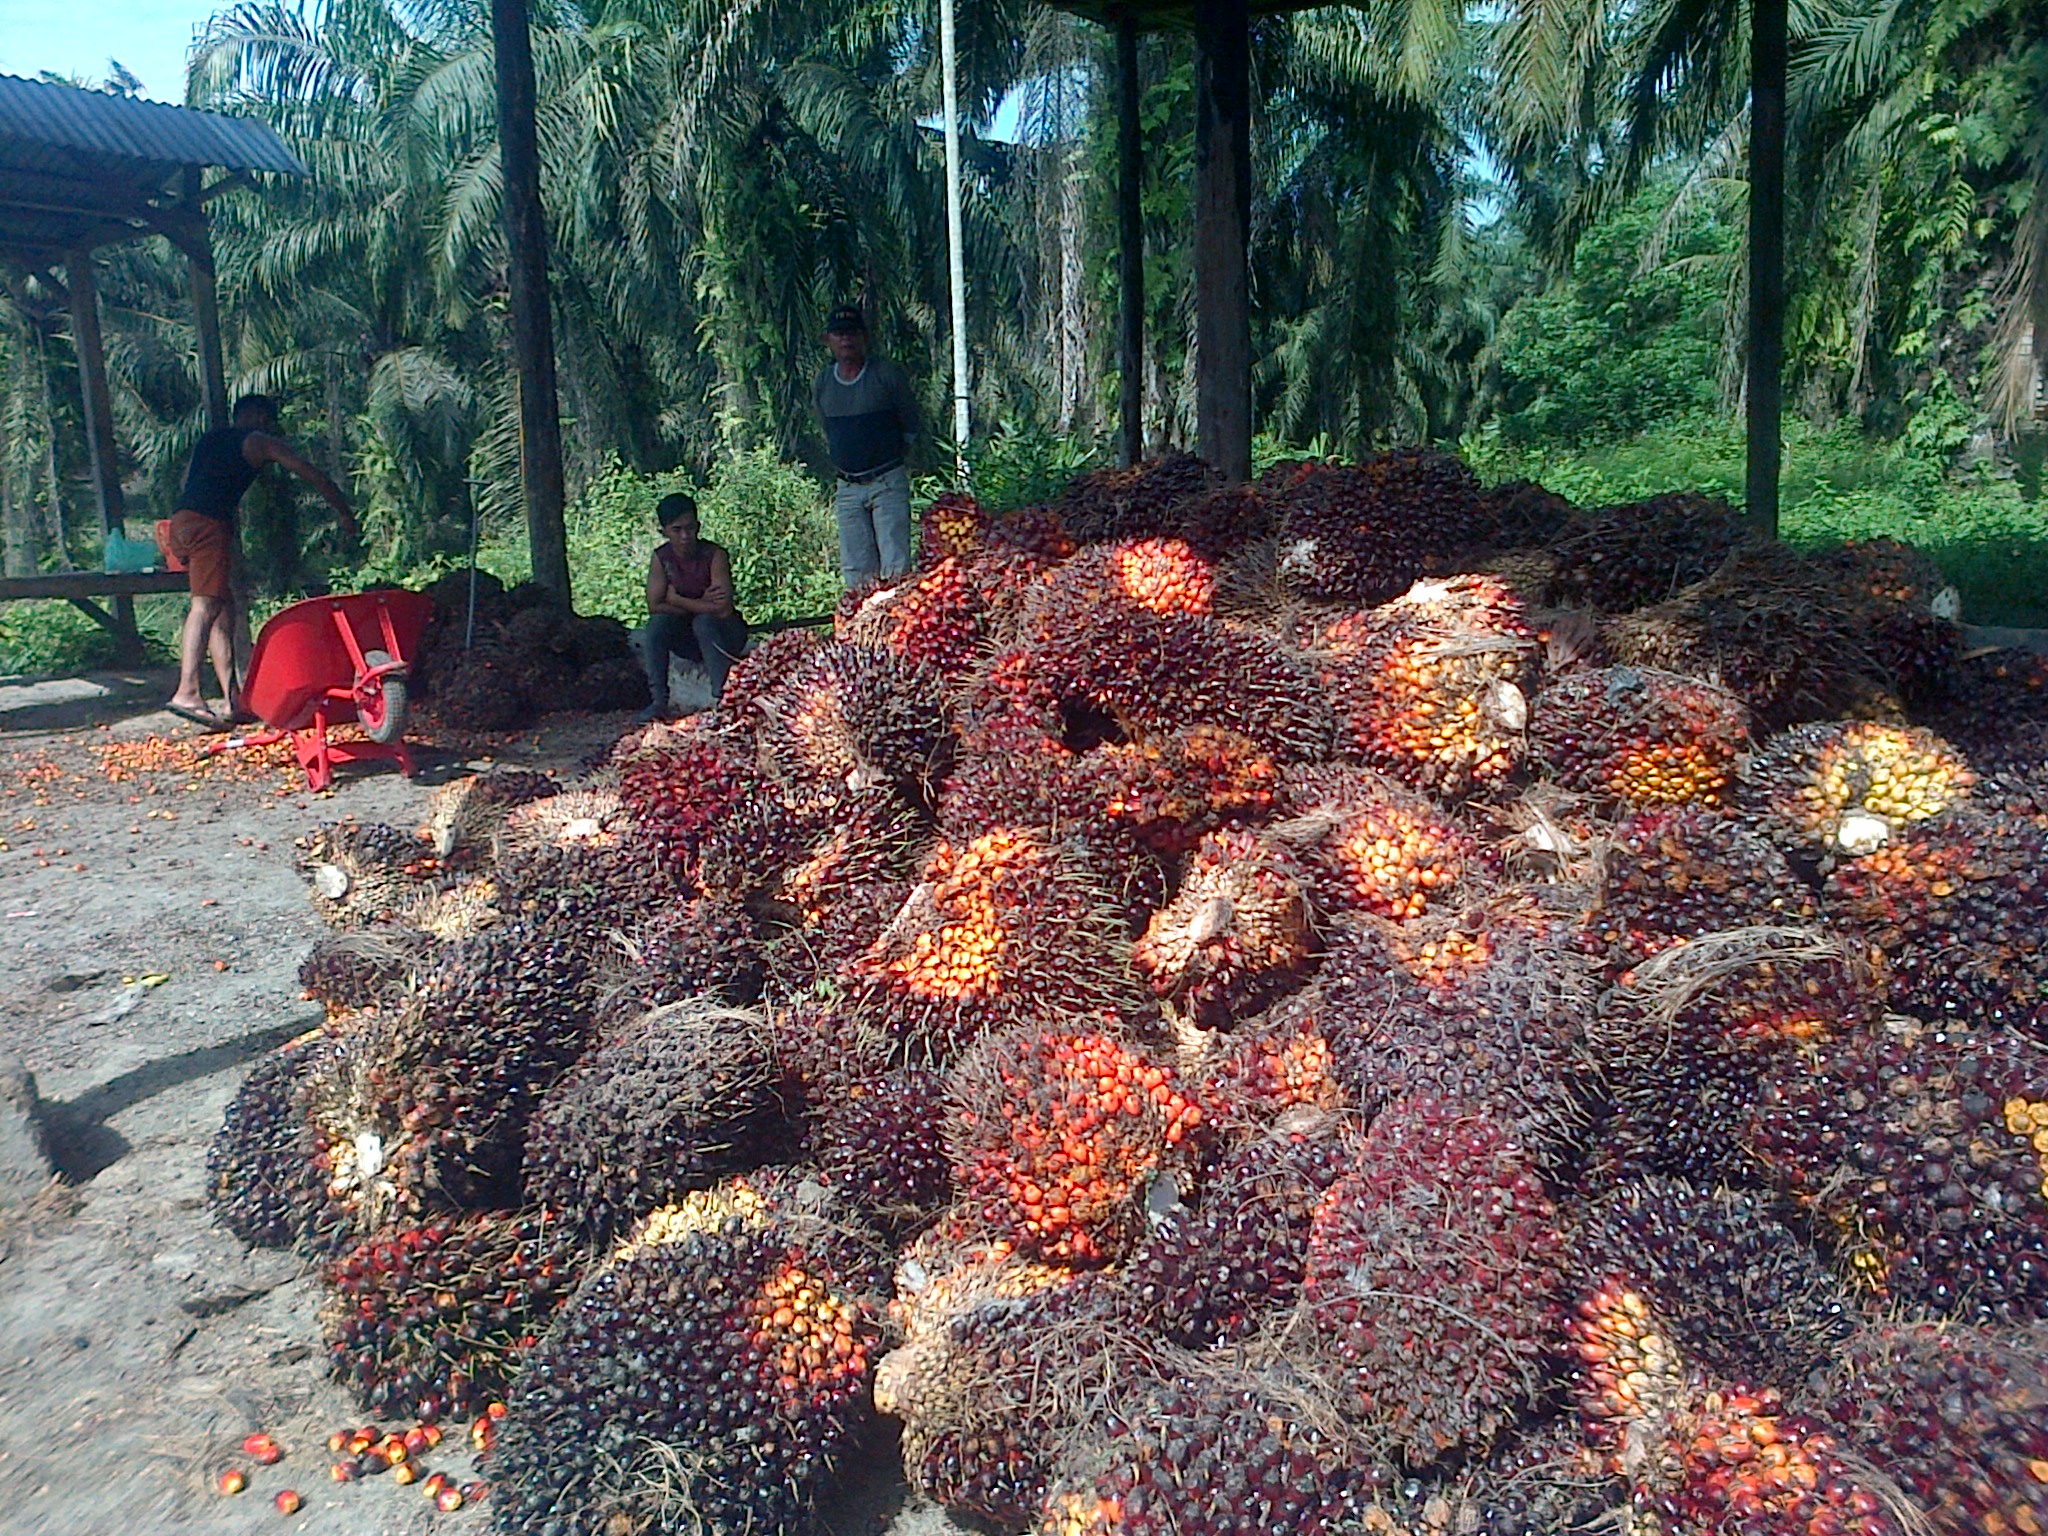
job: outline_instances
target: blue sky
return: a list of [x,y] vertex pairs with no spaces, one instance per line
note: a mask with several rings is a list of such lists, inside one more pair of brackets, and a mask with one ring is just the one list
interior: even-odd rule
[[108,58],[117,58],[141,80],[147,98],[173,103],[182,101],[185,57],[194,33],[214,9],[202,0],[0,0],[0,72],[33,78],[44,70],[97,82],[109,74]]

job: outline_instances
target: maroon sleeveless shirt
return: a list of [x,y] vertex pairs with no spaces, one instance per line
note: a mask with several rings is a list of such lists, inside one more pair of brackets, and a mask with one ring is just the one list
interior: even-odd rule
[[677,556],[672,546],[664,540],[657,548],[656,555],[661,564],[673,595],[694,600],[703,598],[710,585],[713,555],[720,547],[700,539],[695,554],[687,560]]

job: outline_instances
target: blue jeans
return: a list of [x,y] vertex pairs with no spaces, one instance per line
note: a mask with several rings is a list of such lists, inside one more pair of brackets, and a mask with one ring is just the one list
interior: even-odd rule
[[749,631],[745,620],[738,616],[651,614],[646,632],[645,661],[653,707],[665,710],[669,698],[668,673],[671,654],[702,664],[716,698],[721,696],[729,669],[744,653]]
[[843,584],[850,589],[908,573],[911,561],[910,477],[906,468],[899,467],[860,485],[843,479],[837,482],[833,502],[838,531]]

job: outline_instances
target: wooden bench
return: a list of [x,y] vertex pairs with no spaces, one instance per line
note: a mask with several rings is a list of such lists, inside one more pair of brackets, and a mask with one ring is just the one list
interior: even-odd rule
[[[67,601],[112,633],[119,643],[121,662],[132,663],[142,659],[143,651],[134,616],[133,599],[136,595],[188,592],[187,573],[164,570],[155,572],[114,574],[86,571],[39,574],[34,576],[0,578],[0,602],[34,599],[56,599]],[[112,613],[92,599],[101,597],[114,599]]]

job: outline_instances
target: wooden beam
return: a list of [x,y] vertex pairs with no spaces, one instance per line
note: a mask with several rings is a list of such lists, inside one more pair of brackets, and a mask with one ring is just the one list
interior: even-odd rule
[[1142,201],[1143,158],[1140,116],[1140,86],[1137,22],[1126,13],[1117,19],[1119,184],[1118,191],[1120,316],[1119,369],[1120,440],[1119,463],[1128,467],[1143,457],[1144,276]]
[[124,529],[125,509],[114,437],[110,397],[92,257],[87,251],[72,251],[66,261],[74,348],[78,362],[88,442],[103,534]]
[[194,166],[185,171],[185,196],[197,225],[195,242],[186,250],[199,370],[208,426],[211,430],[229,426],[229,405],[221,340],[216,278],[208,221],[201,205],[200,169]]
[[540,195],[534,75],[526,0],[492,0],[504,216],[508,242],[508,284],[519,392],[522,479],[534,580],[568,605],[571,599],[564,516],[565,496],[544,216]]
[[1753,530],[1770,539],[1778,536],[1781,457],[1783,327],[1785,304],[1784,247],[1785,208],[1784,187],[1788,34],[1788,0],[1756,0],[1752,7],[1749,247],[1749,322],[1746,388],[1746,516]]
[[1235,483],[1250,479],[1252,426],[1248,251],[1250,231],[1250,19],[1247,0],[1201,0],[1195,11],[1196,69],[1196,220],[1194,266],[1197,313],[1197,424],[1200,455]]

